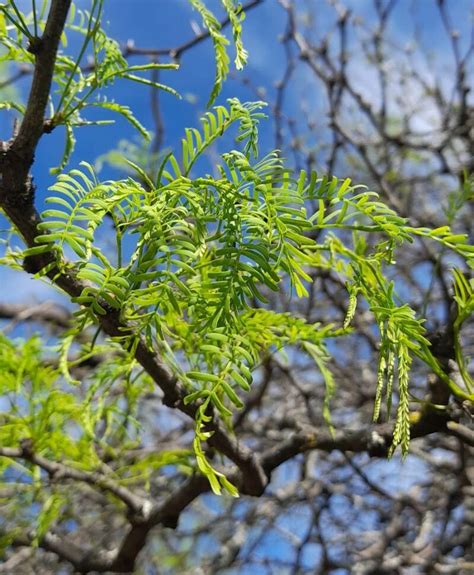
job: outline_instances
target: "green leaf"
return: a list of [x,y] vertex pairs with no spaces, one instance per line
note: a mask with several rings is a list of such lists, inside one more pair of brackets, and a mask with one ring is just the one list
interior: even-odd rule
[[118,103],[113,101],[108,101],[104,99],[99,101],[88,104],[89,107],[96,107],[114,112],[120,115],[132,126],[136,129],[145,140],[150,140],[150,133],[146,129],[139,121],[135,116],[129,107]]

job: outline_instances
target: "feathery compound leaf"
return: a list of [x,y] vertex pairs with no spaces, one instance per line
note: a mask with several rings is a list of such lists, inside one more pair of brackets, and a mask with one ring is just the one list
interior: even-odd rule
[[391,408],[394,378],[397,374],[399,399],[392,446],[390,453],[394,451],[397,446],[401,445],[403,455],[407,454],[410,436],[409,391],[408,387],[410,371],[413,355],[421,356],[429,343],[424,336],[423,320],[416,319],[414,311],[407,305],[398,306],[394,301],[393,284],[387,284],[382,273],[380,263],[373,262],[369,264],[358,258],[356,278],[357,289],[364,295],[379,326],[380,336],[380,352],[376,395],[374,409],[374,422],[379,419],[382,397],[385,389],[388,415]]
[[73,129],[71,124],[65,124],[65,145],[62,158],[59,166],[50,169],[50,173],[54,175],[61,173],[68,163],[75,148],[76,140]]
[[458,306],[458,316],[456,320],[458,323],[462,323],[466,319],[474,312],[474,278],[469,279],[458,269],[453,269],[454,283],[454,290],[455,294],[454,298]]
[[[235,123],[239,122],[239,133],[236,139],[238,142],[245,141],[244,153],[247,157],[252,153],[256,158],[258,154],[258,128],[259,120],[266,116],[258,110],[267,105],[263,102],[241,103],[237,98],[228,99],[229,109],[222,106],[215,107],[212,112],[207,112],[201,119],[202,130],[192,129],[186,129],[186,137],[182,139],[182,155],[183,173],[187,176],[197,159],[220,137]],[[170,156],[170,163],[174,157]]]
[[60,174],[56,182],[49,189],[57,194],[47,198],[45,202],[53,207],[43,212],[43,221],[38,227],[48,233],[40,235],[35,239],[39,243],[55,243],[61,249],[67,244],[85,263],[93,254],[104,259],[94,241],[95,231],[102,221],[106,213],[111,213],[126,197],[133,203],[136,193],[145,193],[136,183],[98,183],[93,168],[85,162],[81,162],[82,170],[75,169],[66,174]]
[[76,298],[78,303],[91,306],[94,311],[100,315],[105,314],[104,303],[111,308],[120,310],[126,298],[130,286],[128,282],[124,277],[124,271],[120,269],[116,270],[106,265],[102,266],[90,262],[78,272],[78,278],[90,281],[94,286],[83,290],[80,296]]
[[471,318],[474,311],[474,278],[469,279],[458,269],[453,269],[454,283],[454,300],[456,301],[458,312],[453,326],[454,330],[454,347],[456,360],[460,374],[466,388],[470,394],[474,394],[474,381],[468,369],[469,359],[465,357],[461,337],[461,332],[464,322]]
[[60,516],[62,507],[67,504],[68,500],[65,494],[57,493],[52,493],[45,501],[41,510],[36,519],[35,537],[36,543],[40,540],[50,527],[58,518]]
[[335,393],[336,387],[333,375],[327,365],[329,358],[327,351],[321,342],[317,345],[308,341],[303,342],[303,347],[308,354],[312,357],[322,376],[325,384],[325,393],[323,407],[323,416],[330,429],[333,430],[330,411],[330,402]]
[[[73,128],[102,122],[100,121],[90,122],[79,117],[88,107],[98,107],[119,113],[146,138],[150,137],[145,129],[127,106],[108,101],[100,95],[100,90],[112,84],[118,79],[122,79],[140,83],[163,90],[180,97],[174,89],[167,85],[152,80],[140,74],[154,70],[177,69],[178,65],[174,63],[150,63],[142,65],[129,65],[118,43],[107,35],[100,25],[102,17],[103,0],[93,0],[90,12],[78,10],[78,24],[72,14],[67,28],[83,35],[83,43],[75,60],[59,54],[57,61],[58,72],[54,79],[58,83],[60,95],[55,114],[50,121],[52,128],[65,124],[67,132],[66,149],[60,167],[55,169],[53,173],[58,173],[66,164],[71,154],[74,144]],[[92,49],[94,64],[91,70],[87,75],[81,67],[82,58]],[[96,101],[91,98],[99,92]]]
[[389,453],[392,454],[398,445],[400,444],[403,456],[407,456],[410,438],[410,421],[409,398],[409,375],[411,364],[411,357],[408,351],[408,345],[399,345],[398,352],[398,378],[399,400],[395,426],[393,434],[393,442]]
[[241,4],[235,5],[234,0],[221,0],[229,18],[232,30],[234,42],[236,50],[235,65],[237,70],[241,70],[247,62],[248,54],[243,45],[242,40],[242,28],[241,23],[245,17],[245,13],[243,12]]
[[[227,47],[229,42],[225,36],[221,31],[221,24],[214,15],[205,5],[201,0],[189,0],[191,4],[201,16],[204,25],[208,31],[213,43],[215,55],[216,67],[216,74],[212,91],[207,104],[207,108],[211,106],[220,92],[223,84],[229,72],[229,57],[227,53]],[[240,9],[236,8],[231,0],[221,0],[224,6],[230,19],[236,46],[237,53],[236,60],[236,65],[239,70],[246,61],[247,55],[243,47],[241,39],[241,23]]]
[[104,99],[90,104],[90,107],[97,107],[115,112],[119,114],[137,130],[146,140],[150,140],[150,133],[146,129],[139,121],[128,106],[122,105],[113,101],[108,101]]
[[223,489],[233,497],[239,497],[238,491],[234,485],[228,481],[224,474],[216,470],[212,467],[207,459],[202,447],[202,442],[208,439],[210,433],[203,431],[205,424],[209,422],[210,418],[206,416],[205,412],[209,402],[209,398],[197,409],[197,415],[195,431],[195,436],[193,444],[197,465],[202,474],[208,479],[212,490],[216,495],[221,495]]

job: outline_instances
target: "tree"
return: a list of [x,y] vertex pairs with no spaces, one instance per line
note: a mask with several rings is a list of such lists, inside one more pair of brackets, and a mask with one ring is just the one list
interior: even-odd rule
[[[69,0],[53,0],[25,14],[13,1],[2,7],[4,60],[28,65],[33,75],[27,103],[3,102],[22,118],[11,139],[2,143],[0,206],[10,225],[4,233],[2,264],[55,284],[72,301],[72,310],[2,306],[3,317],[25,317],[46,325],[31,337],[0,339],[3,409],[0,447],[3,486],[2,535],[6,571],[43,572],[127,572],[156,567],[167,572],[222,572],[275,564],[290,572],[403,573],[469,569],[472,522],[468,514],[473,433],[466,424],[474,398],[467,356],[474,301],[467,201],[472,197],[472,128],[467,73],[472,43],[462,56],[444,1],[437,7],[452,39],[455,58],[455,98],[447,102],[444,86],[429,86],[413,67],[402,77],[412,91],[417,82],[442,113],[437,137],[420,135],[410,122],[414,110],[397,101],[387,74],[387,25],[397,2],[374,2],[378,24],[359,45],[378,76],[381,98],[373,104],[353,84],[350,73],[349,28],[360,24],[337,4],[334,28],[318,40],[301,28],[295,5],[281,1],[288,25],[283,40],[288,63],[274,103],[277,150],[259,157],[259,130],[264,120],[264,102],[241,103],[236,97],[214,107],[230,69],[223,24],[231,25],[238,70],[248,60],[241,36],[242,11],[229,0],[222,0],[223,22],[199,0],[190,0],[207,30],[174,50],[141,50],[130,43],[123,48],[103,31],[103,1],[91,0],[89,11],[75,10]],[[146,139],[150,135],[127,106],[106,98],[103,92],[114,82],[135,82],[175,94],[157,75],[176,67],[181,54],[209,36],[215,49],[216,75],[201,125],[185,130],[180,154],[163,150],[158,140],[150,153],[129,146],[118,163],[130,172],[124,178],[102,181],[90,163],[69,167],[76,128],[105,121],[87,119],[91,108],[119,113]],[[284,113],[284,95],[299,63],[307,66],[326,89],[331,137],[319,151],[298,122]],[[43,135],[62,128],[66,135],[65,151],[41,214],[36,209],[31,173],[38,144]],[[399,449],[415,473],[429,473],[428,483],[412,482],[421,491],[380,486],[380,474],[371,472],[369,455],[398,470]],[[278,528],[297,532],[293,549],[258,559],[268,529],[277,537]],[[411,193],[429,186],[450,193],[445,210],[427,211],[433,195],[425,195],[411,211]],[[331,175],[350,171],[379,192]],[[209,164],[206,155],[220,139],[228,148]],[[81,39],[75,56],[66,56],[66,36]],[[202,556],[202,538],[221,543]],[[139,53],[153,60],[133,65],[128,58]],[[416,268],[422,264],[431,265],[429,282]],[[313,167],[326,164],[327,176],[319,177]],[[440,465],[434,457],[434,445],[443,453]],[[297,526],[290,516],[296,511],[303,518]],[[355,123],[359,112],[368,123]],[[227,132],[237,137],[231,148]],[[208,525],[215,513],[217,529]]]

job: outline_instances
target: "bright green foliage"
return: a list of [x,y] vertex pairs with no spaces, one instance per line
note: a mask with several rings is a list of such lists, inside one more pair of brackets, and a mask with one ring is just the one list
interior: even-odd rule
[[[199,13],[202,19],[203,24],[209,32],[214,46],[216,61],[216,74],[213,88],[207,106],[211,106],[220,92],[223,84],[229,72],[229,57],[227,53],[227,47],[229,42],[221,30],[221,24],[215,16],[206,6],[202,0],[189,0],[191,4]],[[241,22],[245,16],[240,5],[236,5],[233,0],[221,0],[223,6],[229,18],[232,29],[236,50],[235,66],[239,71],[246,64],[247,58],[247,53],[244,48],[241,37]]]
[[[60,376],[60,367],[56,366],[54,348],[45,349],[43,340],[36,336],[23,343],[19,340],[11,341],[0,335],[0,370],[2,374],[2,401],[9,401],[9,410],[0,414],[0,444],[2,448],[34,445],[34,452],[51,461],[61,461],[74,470],[90,472],[100,469],[107,454],[118,456],[140,444],[139,428],[134,416],[140,397],[154,389],[152,383],[118,345],[97,346],[93,353],[108,353],[110,358],[99,365],[91,382],[88,378],[76,385],[74,392]],[[46,532],[52,522],[69,516],[71,503],[70,487],[54,481],[46,490],[42,474],[36,465],[0,457],[0,474],[5,478],[4,487],[8,490],[14,474],[21,474],[22,483],[15,483],[16,496],[23,504],[15,509],[14,523],[27,529],[33,529],[37,538]],[[184,450],[153,452],[122,467],[114,467],[114,480],[128,486],[147,485],[152,473],[167,465],[179,465],[185,473],[192,470],[191,452]],[[77,345],[76,361],[69,361],[70,369],[88,356],[88,350],[80,350]],[[31,504],[41,504],[41,510],[32,523]]]
[[[393,394],[399,395],[393,444],[406,453],[409,442],[409,376],[415,356],[448,384],[457,397],[472,399],[472,383],[463,364],[459,330],[472,310],[472,283],[459,271],[454,272],[458,308],[457,345],[464,386],[451,380],[431,354],[421,318],[396,295],[396,283],[386,280],[403,243],[430,239],[472,265],[473,251],[465,236],[453,234],[448,226],[434,230],[413,227],[381,201],[377,194],[338,178],[290,172],[277,151],[258,157],[258,125],[263,116],[261,102],[243,104],[234,98],[206,113],[199,128],[185,130],[180,158],[170,152],[152,174],[128,160],[134,177],[101,183],[89,164],[59,174],[50,190],[37,247],[22,252],[10,247],[2,261],[9,265],[32,253],[54,251],[58,261],[40,275],[59,265],[64,273],[71,271],[88,285],[74,301],[79,305],[71,327],[59,344],[59,363],[47,366],[41,359],[39,339],[33,338],[22,346],[0,339],[0,365],[6,372],[1,393],[10,397],[13,408],[1,427],[3,446],[17,446],[23,439],[34,439],[36,452],[90,471],[100,464],[97,451],[125,449],[138,440],[137,403],[151,388],[150,378],[140,370],[132,353],[140,335],[188,391],[185,402],[196,406],[194,461],[188,452],[166,452],[116,471],[118,481],[134,483],[164,464],[180,464],[189,472],[195,467],[208,477],[213,490],[237,495],[235,487],[207,459],[203,443],[209,438],[207,405],[232,429],[232,415],[242,407],[257,370],[264,359],[290,345],[313,359],[327,393],[322,412],[330,425],[330,398],[337,392],[326,341],[346,336],[360,298],[364,300],[379,327],[380,349],[379,373],[374,416],[378,419],[384,394],[389,414]],[[143,134],[147,133],[128,108],[95,96],[101,88],[120,78],[171,90],[140,75],[153,68],[175,67],[171,65],[128,66],[117,43],[107,37],[100,26],[103,1],[93,0],[90,12],[72,12],[67,29],[84,37],[78,57],[59,56],[55,77],[57,92],[51,103],[51,125],[66,125],[67,143],[61,169],[72,152],[74,127],[85,123],[81,115],[89,105],[120,113]],[[331,270],[348,286],[347,317],[342,326],[311,324],[298,317],[271,309],[268,295],[280,291],[295,299],[307,296],[312,270]],[[42,25],[32,15],[17,17],[3,6],[5,59],[32,62],[24,41],[30,27]],[[210,101],[214,101],[228,72],[227,42],[218,22],[201,0],[191,0],[211,35],[216,52],[217,74]],[[203,155],[224,133],[234,129],[237,147],[219,155],[216,178],[203,171]],[[114,339],[99,337],[99,317],[112,311],[134,329]],[[63,507],[59,487],[44,500],[36,532],[42,533]],[[237,49],[237,67],[245,62],[240,30],[241,12],[228,0],[221,2],[229,16]],[[109,357],[82,382],[73,372],[80,362],[101,350]],[[97,330],[91,347],[81,347],[81,335],[89,328]],[[79,68],[84,54],[92,53],[95,64],[91,72]],[[114,247],[101,241],[105,229],[114,240]],[[37,472],[32,465],[23,471],[32,475],[32,490]],[[6,459],[4,470],[13,464]]]
[[[89,121],[82,115],[90,107],[97,107],[120,114],[145,137],[149,137],[147,131],[135,117],[129,108],[96,95],[101,89],[119,79],[123,79],[146,84],[179,95],[169,86],[148,80],[142,73],[155,69],[177,69],[178,65],[174,63],[135,65],[129,65],[122,55],[119,44],[108,36],[100,26],[104,0],[92,0],[90,11],[76,10],[73,3],[66,28],[66,32],[78,34],[84,38],[78,54],[72,58],[62,53],[58,54],[54,78],[57,87],[52,92],[59,95],[50,99],[50,117],[48,121],[50,130],[60,125],[65,125],[66,143],[60,166],[52,171],[58,173],[66,165],[74,149],[75,141],[74,128],[94,124],[109,123],[105,120]],[[21,20],[14,17],[8,6],[2,6],[2,12],[7,19],[0,35],[0,41],[6,49],[0,58],[0,61],[13,61],[34,64],[34,57],[28,50],[28,45],[35,40],[35,34],[29,31],[31,24],[37,25],[34,12],[21,16]],[[93,67],[82,68],[86,55],[93,58]],[[3,105],[9,105],[23,113],[24,109],[14,105],[10,102]],[[14,3],[10,3],[12,10],[19,14]],[[67,45],[66,33],[63,37],[63,45]],[[47,3],[43,3],[43,17]]]
[[243,45],[242,38],[242,31],[241,22],[245,19],[245,14],[240,3],[235,6],[234,0],[222,0],[222,3],[228,15],[231,24],[234,42],[236,49],[235,65],[237,70],[243,69],[247,62],[248,54]]
[[454,330],[455,348],[456,359],[462,379],[469,393],[474,393],[474,382],[468,371],[462,348],[461,335],[461,331],[463,324],[474,314],[474,279],[469,279],[459,270],[455,269],[453,272],[454,276],[454,299],[457,305],[458,313],[453,326]]
[[[187,129],[181,161],[171,154],[165,159],[153,181],[138,168],[142,182],[131,179],[100,183],[89,166],[60,175],[47,201],[53,208],[43,212],[45,234],[37,240],[46,243],[42,249],[72,249],[77,276],[91,283],[76,300],[84,310],[78,315],[76,335],[105,312],[104,304],[120,311],[123,320],[132,321],[137,333],[144,334],[150,347],[157,349],[189,391],[186,402],[202,402],[197,416],[195,447],[198,465],[208,476],[216,493],[225,483],[204,459],[201,443],[205,439],[206,407],[210,402],[230,426],[233,410],[243,407],[243,394],[251,388],[252,372],[264,357],[288,345],[299,346],[315,360],[328,390],[323,411],[329,423],[329,398],[336,392],[324,339],[343,336],[346,330],[330,326],[310,325],[299,319],[254,305],[256,301],[267,304],[266,291],[285,290],[299,298],[307,295],[308,270],[318,268],[335,270],[348,285],[349,301],[346,329],[356,308],[357,297],[364,297],[379,326],[381,345],[375,419],[379,415],[384,386],[389,410],[396,380],[399,398],[394,440],[407,453],[409,438],[409,371],[414,356],[420,357],[437,372],[440,368],[430,353],[422,322],[406,304],[399,303],[394,284],[385,280],[385,268],[393,263],[398,247],[422,234],[468,258],[472,250],[465,237],[453,236],[447,227],[443,232],[412,228],[379,200],[377,195],[351,183],[302,173],[295,179],[275,152],[260,160],[252,158],[257,151],[257,124],[261,117],[260,104],[242,104],[233,99],[227,108],[220,106],[203,118],[201,131]],[[222,153],[218,178],[199,174],[189,177],[201,153],[235,123],[239,128],[237,135],[244,149]],[[106,218],[114,222],[116,251],[101,251],[95,234]],[[337,234],[352,231],[352,239],[343,240]],[[370,235],[377,238],[371,249],[365,238]],[[465,283],[459,283],[458,291],[466,296]]]

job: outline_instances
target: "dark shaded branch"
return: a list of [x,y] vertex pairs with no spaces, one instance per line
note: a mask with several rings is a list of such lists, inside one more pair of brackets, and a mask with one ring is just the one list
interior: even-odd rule
[[27,175],[33,161],[35,150],[38,142],[43,133],[45,112],[49,96],[58,46],[72,0],[52,0],[44,32],[41,38],[36,39],[30,46],[30,50],[36,57],[35,69],[26,111],[17,136],[11,146],[11,154],[21,159],[22,172],[18,174],[18,182],[22,183]]
[[[110,551],[100,551],[94,557],[84,553],[80,547],[65,540],[53,533],[47,532],[41,539],[39,546],[44,550],[54,554],[63,561],[70,563],[78,573],[90,573],[91,571],[104,572],[110,570],[106,568],[112,564],[110,558],[114,553]],[[36,545],[34,533],[28,532],[17,537],[11,544],[16,547],[31,546]]]
[[461,424],[457,423],[453,421],[449,421],[447,424],[447,428],[451,434],[455,436],[459,439],[464,443],[474,448],[474,430],[471,429]]
[[[3,143],[0,159],[0,167],[2,174],[0,189],[0,207],[3,208],[8,218],[19,228],[28,246],[35,245],[34,240],[38,233],[37,226],[40,219],[34,207],[34,189],[29,172],[34,159],[36,147],[43,133],[45,112],[50,92],[54,68],[59,42],[65,23],[71,0],[52,0],[43,36],[32,41],[29,48],[36,58],[32,84],[24,117],[17,134],[11,142]],[[51,256],[42,259],[43,266],[51,262]]]
[[[367,453],[373,456],[386,457],[389,451],[393,436],[393,424],[383,424],[368,426],[354,430],[348,429],[338,429],[332,433],[327,427],[318,429],[310,429],[296,433],[286,440],[263,454],[260,461],[267,474],[277,467],[300,453],[316,449],[327,452],[336,450],[355,453]],[[411,435],[412,439],[425,436],[433,433],[446,431],[446,417],[430,412],[417,423],[411,427]]]

